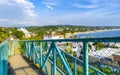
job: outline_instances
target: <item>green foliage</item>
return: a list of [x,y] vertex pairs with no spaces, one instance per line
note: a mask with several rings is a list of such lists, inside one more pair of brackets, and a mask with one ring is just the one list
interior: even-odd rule
[[110,72],[109,75],[120,75],[118,73],[114,72]]
[[101,71],[107,74],[108,75],[120,75],[116,72],[111,72],[110,68],[108,67],[105,67],[101,68]]
[[101,42],[98,42],[94,43],[94,44],[96,48],[96,50],[99,50],[105,47],[105,45]]
[[79,66],[77,68],[77,75],[83,75],[83,68]]
[[62,63],[59,56],[58,58],[57,56],[57,65],[61,70],[62,68]]
[[89,73],[91,73],[96,72],[94,70],[90,69],[89,68]]
[[20,47],[21,45],[20,50],[21,54],[25,53],[25,42],[20,42]]
[[101,71],[107,74],[109,74],[111,71],[109,67],[104,67],[100,70],[103,70]]
[[0,28],[0,42],[1,42],[6,39],[10,36],[8,28]]
[[59,25],[55,26],[39,26],[27,27],[27,30],[36,34],[36,36],[34,36],[31,38],[36,40],[37,39],[43,39],[44,35],[47,34],[51,35],[52,32],[56,32],[55,33],[63,35],[65,38],[67,32],[68,33],[72,33],[72,34],[76,32],[82,32],[89,31],[100,30],[104,28],[102,27],[95,27],[85,26],[81,26],[67,25]]
[[77,54],[75,50],[73,53],[73,57],[74,55],[76,58]]
[[18,31],[16,28],[12,33],[12,35],[16,36],[16,38],[21,39],[23,38],[24,34],[22,31]]
[[112,46],[110,47],[112,48],[119,48],[119,47],[114,45]]
[[0,27],[0,42],[4,41],[6,39],[11,36],[13,36],[17,38],[18,39],[23,39],[23,37],[24,33],[22,31],[18,31],[17,28],[12,27],[14,28],[8,28]]
[[65,50],[67,53],[72,54],[71,48],[67,47]]

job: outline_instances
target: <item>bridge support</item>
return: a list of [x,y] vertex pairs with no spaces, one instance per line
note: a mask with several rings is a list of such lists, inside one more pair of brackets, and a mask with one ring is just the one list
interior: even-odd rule
[[42,42],[40,42],[40,68],[42,65],[42,61],[43,63],[42,58],[43,60],[42,55],[42,49],[43,51],[42,46]]
[[[56,49],[53,47],[53,75],[56,75]],[[53,46],[56,44],[54,42],[54,45]]]
[[89,62],[88,55],[88,42],[83,42],[83,65],[84,71],[84,75],[89,75],[89,67],[88,64],[89,66],[88,60]]
[[74,75],[76,75],[76,60],[74,60]]

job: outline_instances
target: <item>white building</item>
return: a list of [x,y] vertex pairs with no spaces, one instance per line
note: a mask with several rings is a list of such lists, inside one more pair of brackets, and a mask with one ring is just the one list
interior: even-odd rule
[[21,28],[17,30],[24,32],[22,33],[24,33],[26,38],[30,38],[31,37],[30,33],[27,29],[23,28]]
[[72,52],[76,52],[77,53],[77,57],[79,57],[82,50],[82,43],[78,43],[74,42],[73,44],[72,42]]
[[51,35],[48,35],[50,34],[44,35],[44,40],[53,39],[64,39],[64,36],[60,34],[57,34],[54,32],[53,31]]

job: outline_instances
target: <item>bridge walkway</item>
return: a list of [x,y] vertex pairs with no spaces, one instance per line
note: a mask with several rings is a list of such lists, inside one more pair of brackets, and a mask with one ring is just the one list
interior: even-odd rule
[[9,59],[9,70],[8,68],[9,72],[8,70],[8,75],[43,75],[45,74],[41,71],[39,71],[41,70],[37,68],[34,64],[23,57],[23,56],[19,54],[17,55],[11,56]]

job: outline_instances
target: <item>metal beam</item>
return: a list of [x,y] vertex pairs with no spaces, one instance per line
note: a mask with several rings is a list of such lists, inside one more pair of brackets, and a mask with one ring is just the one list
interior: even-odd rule
[[42,65],[41,69],[43,69],[45,66],[47,60],[49,56],[53,46],[53,42],[52,41],[50,48],[47,53],[46,57]]
[[[33,41],[34,42],[120,42],[120,37],[103,37],[101,38],[84,38],[70,39],[60,39],[46,40],[26,40],[29,42]],[[25,40],[20,40],[23,41],[27,41]]]
[[42,50],[43,52],[42,46],[42,42],[40,42],[40,67],[42,67],[42,61],[43,63],[42,58]]
[[54,44],[57,52],[60,57],[61,60],[67,72],[67,75],[72,75],[71,69],[69,68],[67,64],[60,51],[56,44]]
[[83,42],[83,63],[84,75],[89,75],[89,65],[88,60],[89,62],[88,57],[88,42]]
[[[53,51],[52,53],[53,53],[53,75],[56,75],[56,49],[54,48],[54,45],[53,45],[53,50],[52,50]],[[54,43],[55,44],[55,43]]]
[[74,75],[76,75],[76,60],[74,58]]

